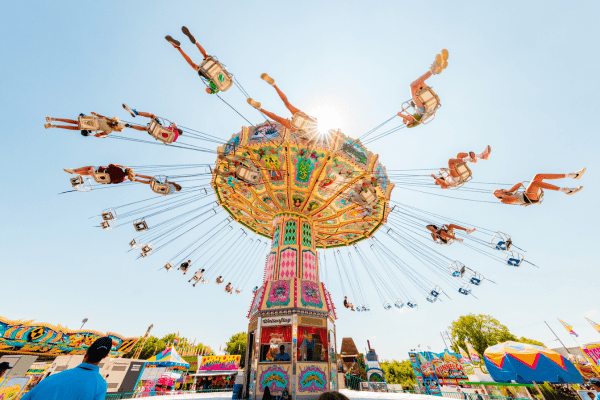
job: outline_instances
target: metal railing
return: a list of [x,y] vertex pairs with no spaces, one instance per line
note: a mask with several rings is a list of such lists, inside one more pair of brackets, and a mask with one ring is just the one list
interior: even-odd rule
[[166,395],[184,394],[199,393],[222,392],[231,392],[234,390],[231,388],[224,389],[216,389],[196,390],[188,391],[180,390],[176,390],[169,392],[133,392],[106,394],[105,400],[115,400],[132,399],[161,396]]
[[346,379],[346,387],[351,390],[360,390],[360,386],[361,382],[367,382],[359,377],[346,373],[345,375]]
[[441,392],[442,397],[452,398],[458,400],[530,400],[525,398],[502,396],[482,394],[471,393],[461,392]]

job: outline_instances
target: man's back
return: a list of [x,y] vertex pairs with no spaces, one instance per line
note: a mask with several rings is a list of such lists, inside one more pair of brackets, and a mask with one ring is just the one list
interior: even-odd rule
[[44,379],[22,398],[22,400],[104,400],[106,393],[107,386],[106,382],[99,373],[99,367],[91,364],[83,363],[74,368],[52,375]]

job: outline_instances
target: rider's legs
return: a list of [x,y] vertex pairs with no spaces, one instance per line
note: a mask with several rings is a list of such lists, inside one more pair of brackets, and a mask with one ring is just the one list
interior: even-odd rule
[[279,96],[284,103],[285,105],[292,114],[294,114],[298,112],[302,112],[302,111],[290,104],[286,95],[274,84],[273,86],[277,92]]
[[259,110],[266,115],[272,119],[276,121],[285,126],[285,127],[294,131],[296,129],[292,129],[291,124],[289,119],[287,119],[280,117],[275,114],[260,108]]
[[456,170],[456,165],[461,164],[463,163],[471,160],[468,153],[458,153],[455,159],[449,159],[448,163],[450,175],[453,177],[458,178],[459,176],[458,172]]
[[566,174],[537,174],[530,183],[527,187],[525,191],[525,195],[531,200],[535,201],[539,199],[537,192],[539,188],[557,191],[560,190],[560,187],[543,182],[544,179],[561,179],[566,178]]
[[176,46],[176,48],[181,54],[191,67],[196,71],[198,70],[198,65],[195,64],[191,59],[181,48],[181,47]]
[[424,107],[423,103],[418,99],[416,95],[417,91],[426,86],[428,86],[424,84],[425,80],[432,76],[432,73],[429,71],[423,75],[413,82],[412,82],[410,86],[411,94],[412,99],[416,106],[420,107]]
[[73,170],[73,173],[79,175],[93,175],[94,169],[94,167],[92,166],[88,166],[79,168]]

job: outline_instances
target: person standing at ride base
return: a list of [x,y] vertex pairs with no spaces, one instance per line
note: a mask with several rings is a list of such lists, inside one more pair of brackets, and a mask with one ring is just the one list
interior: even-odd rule
[[88,349],[84,357],[83,362],[76,367],[47,377],[38,384],[21,399],[24,400],[104,400],[106,395],[107,387],[107,383],[100,374],[98,365],[102,359],[109,355],[112,345],[112,339],[109,337],[101,337],[94,342]]
[[[307,116],[307,114],[302,111],[291,104],[288,100],[287,96],[279,89],[275,83],[274,79],[264,72],[262,75],[261,73],[261,78],[275,88],[280,98],[284,103],[286,107],[293,115],[300,114]],[[283,118],[271,112],[265,110],[261,108],[261,103],[253,100],[252,98],[248,98],[247,101],[251,106],[257,109],[264,114],[270,118],[283,125],[289,129],[293,132],[298,130],[291,125],[291,120],[289,119]]]
[[407,128],[412,128],[419,125],[423,115],[426,111],[425,105],[421,101],[417,95],[417,92],[422,89],[428,87],[424,82],[433,75],[438,75],[449,65],[447,60],[449,56],[448,50],[443,49],[441,54],[436,55],[435,61],[431,66],[429,71],[410,84],[410,88],[411,92],[412,104],[416,111],[414,114],[410,115],[401,111],[396,114],[403,119],[403,122]]
[[[192,68],[200,74],[199,66],[193,62],[189,56],[182,50],[180,42],[174,39],[169,35],[164,38],[170,43],[177,49]],[[188,28],[184,26],[181,31],[189,38],[192,43],[196,45],[198,49],[202,54],[205,59],[209,57],[204,48],[197,42],[195,38],[190,32]],[[207,80],[210,86],[205,89],[208,94],[215,94],[220,92],[219,90],[212,80],[208,79]]]
[[[146,117],[156,121],[160,124],[159,120],[157,118],[155,114],[144,112],[138,111],[135,109],[130,108],[130,107],[123,103],[122,105],[125,110],[133,117],[140,116]],[[175,136],[173,142],[177,141],[178,137],[183,134],[182,130],[178,128],[175,122],[171,122],[171,126],[164,128],[173,132]],[[144,131],[150,133],[149,126],[138,126],[127,124],[124,126],[140,131]],[[167,133],[162,133],[163,138],[167,138]]]
[[586,167],[574,173],[562,174],[536,174],[524,191],[520,192],[516,191],[521,187],[525,187],[522,183],[518,183],[508,190],[500,189],[494,191],[493,194],[505,204],[509,204],[526,206],[539,203],[544,193],[543,189],[556,191],[560,191],[568,195],[574,194],[582,190],[583,186],[575,188],[563,188],[543,182],[546,179],[560,179],[569,178],[578,180],[586,172]]
[[[98,121],[98,132],[93,136],[98,137],[105,138],[114,131],[120,132],[124,130],[125,124],[121,123],[117,117],[112,118],[108,118],[93,112],[92,113]],[[82,129],[82,128],[77,120],[65,119],[46,117],[47,123],[43,126],[47,129],[52,128],[58,128],[70,130],[80,130],[83,136],[89,136],[91,131]],[[54,125],[49,122],[55,122],[55,121],[73,124],[76,126],[66,125]],[[84,114],[80,114],[81,118],[85,116]]]
[[452,188],[462,183],[459,172],[457,170],[457,165],[469,162],[476,163],[478,159],[488,160],[491,153],[491,147],[488,145],[481,154],[475,154],[474,152],[464,153],[465,152],[458,153],[455,159],[449,159],[448,164],[448,174],[446,177],[438,176],[431,174],[434,179],[435,185],[439,185],[443,189],[447,189]]

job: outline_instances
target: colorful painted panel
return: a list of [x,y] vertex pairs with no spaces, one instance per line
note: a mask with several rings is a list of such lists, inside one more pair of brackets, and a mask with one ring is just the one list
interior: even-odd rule
[[326,364],[321,364],[299,363],[297,366],[297,388],[299,394],[312,394],[327,391],[327,379]]
[[295,168],[294,181],[295,185],[299,188],[309,188],[314,172],[318,169],[320,165],[319,161],[324,158],[324,153],[320,153],[316,151],[308,151],[304,148],[291,147],[291,159]]
[[283,245],[291,245],[296,244],[297,228],[297,222],[294,220],[290,220],[286,222],[284,230],[284,238]]
[[366,168],[368,167],[369,155],[367,151],[358,143],[356,143],[349,138],[345,138],[341,147],[341,152],[361,167]]
[[297,250],[293,248],[289,247],[282,250],[280,254],[279,263],[279,279],[290,279],[296,276],[297,270]]
[[318,283],[310,281],[305,281],[303,280],[301,284],[301,302],[304,307],[314,307],[321,308],[323,307],[323,303],[320,292]]
[[276,252],[271,252],[267,257],[267,259],[265,271],[265,275],[264,282],[269,281],[275,279],[274,275],[274,271],[276,260]]
[[282,140],[285,134],[285,127],[277,122],[273,122],[261,125],[248,129],[248,145],[252,145],[257,144],[268,142],[277,142]]
[[15,321],[6,319],[0,316],[0,350],[8,352],[24,354],[40,354],[63,355],[85,354],[88,347],[97,339],[103,336],[109,336],[113,342],[110,355],[115,356],[121,355],[131,350],[139,338],[125,338],[114,333],[102,333],[91,330],[69,330],[60,326],[55,326],[45,323],[38,323],[20,320]]
[[266,304],[267,308],[279,306],[289,306],[291,298],[290,295],[290,281],[284,280],[280,280],[278,281],[274,281],[271,283],[269,293],[266,300]]
[[256,291],[254,299],[251,308],[249,312],[248,317],[250,317],[255,314],[258,310],[262,301],[264,292],[267,284],[265,283],[266,284],[262,286]]
[[241,356],[239,355],[220,355],[216,356],[203,356],[200,365],[199,370],[204,371],[223,371],[238,370],[240,362]]
[[271,393],[276,392],[281,392],[286,389],[290,392],[290,386],[291,376],[290,371],[291,365],[275,365],[263,366],[259,366],[258,390],[263,393],[268,386]]
[[302,245],[306,247],[312,247],[312,230],[311,225],[307,223],[303,223],[302,226]]
[[317,260],[314,252],[310,250],[302,250],[302,279],[316,280],[317,276]]

